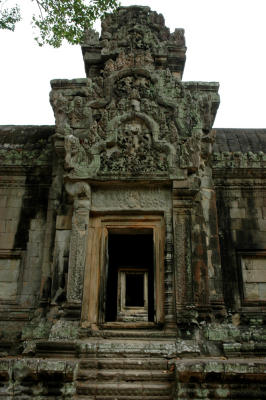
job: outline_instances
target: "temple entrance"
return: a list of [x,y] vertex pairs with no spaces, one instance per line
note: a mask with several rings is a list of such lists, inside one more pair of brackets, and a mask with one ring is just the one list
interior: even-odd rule
[[118,324],[162,324],[164,320],[164,235],[165,228],[163,215],[156,215],[129,216],[123,215],[105,215],[103,216],[91,216],[90,221],[86,266],[84,280],[84,286],[82,312],[82,320],[84,324],[90,323],[101,325],[113,323]]
[[137,322],[144,321],[142,322],[154,321],[154,283],[153,238],[152,231],[149,233],[145,230],[138,229],[133,235],[128,229],[125,235],[122,230],[115,233],[109,233],[108,238],[108,273],[106,293],[106,310],[105,321]]

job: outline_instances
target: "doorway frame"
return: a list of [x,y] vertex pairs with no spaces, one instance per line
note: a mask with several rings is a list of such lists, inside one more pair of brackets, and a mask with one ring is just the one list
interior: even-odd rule
[[[106,288],[108,269],[107,249],[108,247],[108,235],[115,232],[124,233],[136,233],[149,230],[152,232],[154,247],[154,324],[164,324],[164,253],[165,231],[165,224],[163,215],[146,215],[91,215],[88,230],[88,243],[84,278],[82,310],[81,320],[83,326],[92,325],[105,325],[105,312]],[[119,322],[122,327],[124,322]]]
[[[143,322],[144,320],[148,322],[148,270],[140,268],[122,268],[124,267],[118,269],[117,302],[117,321],[122,321],[122,317],[129,318],[134,318],[138,319]],[[127,294],[126,285],[126,281],[127,275],[142,275],[143,279],[143,306],[128,306],[126,303],[126,292]]]

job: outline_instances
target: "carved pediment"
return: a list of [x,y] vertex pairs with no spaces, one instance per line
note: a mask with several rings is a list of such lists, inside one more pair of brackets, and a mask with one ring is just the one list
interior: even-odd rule
[[[114,19],[104,21],[103,36],[108,38],[100,40],[103,53],[107,48],[110,56],[113,44],[124,48],[112,57],[107,56],[102,60],[103,64],[99,73],[86,79],[69,81],[52,81],[51,102],[55,111],[57,136],[65,140],[65,168],[67,176],[74,179],[79,178],[87,179],[94,178],[106,179],[124,177],[154,178],[161,177],[171,179],[181,175],[184,168],[195,171],[208,162],[212,139],[211,130],[219,100],[217,83],[197,83],[192,82],[182,83],[167,66],[157,68],[154,63],[155,49],[161,48],[161,55],[174,44],[181,43],[183,37],[178,30],[171,34],[167,28],[158,31],[154,24],[163,23],[157,14],[150,14],[145,7],[131,7],[120,12],[117,22],[118,26],[115,30],[107,28]],[[97,37],[93,36],[92,48],[96,48]],[[144,17],[148,21],[146,25],[141,23]],[[119,19],[123,14],[125,19]],[[124,38],[124,45],[120,42]]]
[[128,7],[120,7],[116,14],[107,15],[102,22],[102,32],[99,39],[92,30],[89,30],[85,36],[82,49],[87,76],[95,76],[95,70],[98,71],[104,67],[106,71],[123,69],[127,67],[145,66],[150,69],[154,69],[164,67],[168,67],[181,78],[184,68],[186,51],[184,33],[184,29],[176,29],[172,34],[165,24],[163,16],[153,11],[148,7],[134,6]]
[[156,122],[146,115],[139,112],[124,113],[110,122],[108,133],[107,145],[106,150],[101,153],[100,158],[101,162],[100,171],[101,174],[106,174],[131,175],[135,176],[167,174],[171,161],[169,160],[170,148],[165,144],[159,142],[157,138],[158,136],[158,126]]

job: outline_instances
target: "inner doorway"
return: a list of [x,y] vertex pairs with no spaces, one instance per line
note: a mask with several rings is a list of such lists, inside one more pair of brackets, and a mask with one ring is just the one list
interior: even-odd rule
[[116,321],[127,322],[154,321],[154,255],[153,232],[148,230],[142,230],[138,229],[133,233],[128,230],[119,230],[115,232],[109,232],[108,237],[107,276],[106,295],[105,322],[111,322]]
[[[118,302],[118,272],[120,272],[120,285],[124,278],[124,286],[128,295],[123,304],[127,307],[145,307],[145,299],[147,300],[147,321],[143,324],[157,324],[161,326],[164,322],[164,234],[165,230],[164,217],[160,215],[91,215],[90,222],[84,279],[83,299],[82,308],[82,326],[95,325],[104,326],[105,322],[112,325],[112,323],[128,326],[128,324],[119,321],[117,302]],[[139,293],[144,292],[143,296],[131,297],[136,285],[140,288]],[[127,312],[134,311],[126,307]],[[134,327],[139,322],[133,322]],[[147,293],[145,298],[145,288]]]

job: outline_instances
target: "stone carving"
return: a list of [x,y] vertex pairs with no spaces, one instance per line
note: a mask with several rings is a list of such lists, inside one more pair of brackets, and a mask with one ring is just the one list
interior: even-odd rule
[[186,260],[185,237],[185,221],[186,215],[180,215],[177,221],[177,215],[175,215],[176,221],[175,220],[174,238],[175,254],[178,255],[178,259],[175,260],[175,266],[174,270],[175,274],[176,299],[176,310],[178,311],[182,310],[182,302],[184,299],[184,292],[186,284],[184,277],[186,276],[178,267],[178,265],[182,266],[183,270],[186,266]]
[[31,145],[26,147],[24,145],[16,144],[11,144],[7,146],[0,146],[0,161],[2,165],[6,165],[27,166],[31,167],[35,166],[50,165],[52,158],[52,147],[51,143],[48,143],[42,139],[37,142]]
[[69,106],[69,102],[67,97],[60,91],[53,91],[50,95],[50,101],[53,106],[54,110],[56,127],[56,131],[57,135],[61,135],[63,136],[71,133],[72,132],[69,124],[68,114]]
[[85,149],[80,142],[78,138],[72,135],[65,136],[65,148],[66,152],[65,163],[65,170],[69,171],[70,175],[80,176],[84,176],[88,170],[89,165],[92,160],[91,154],[87,151]]
[[200,160],[201,140],[201,132],[199,131],[194,131],[192,136],[188,139],[183,142],[180,146],[180,154],[178,155],[180,158],[180,163],[181,167],[191,167],[198,168],[200,164]]
[[69,195],[75,199],[81,198],[82,199],[83,198],[89,201],[91,197],[91,191],[90,186],[86,183],[82,181],[73,183],[71,181],[67,181],[65,185],[66,190]]
[[185,46],[185,42],[184,29],[176,28],[174,32],[170,35],[170,40],[174,42],[179,45],[184,46]]
[[51,99],[56,118],[57,134],[65,138],[65,168],[68,178],[79,179],[140,176],[177,178],[181,174],[180,169],[189,169],[195,172],[207,162],[206,146],[201,146],[202,140],[211,137],[211,129],[219,99],[217,92],[219,86],[214,83],[180,83],[180,73],[182,66],[178,63],[185,51],[184,31],[180,29],[171,34],[164,24],[163,17],[153,12],[148,7],[131,7],[126,9],[120,8],[117,16],[107,16],[102,25],[102,34],[100,42],[93,31],[88,32],[84,42],[83,50],[87,73],[90,78],[84,80],[62,81],[53,81]]
[[95,189],[92,193],[92,210],[98,211],[107,210],[129,210],[133,209],[154,210],[166,210],[171,208],[171,201],[169,189],[155,188],[140,189],[138,188],[124,188],[118,187],[114,189]]
[[[165,27],[163,16],[151,11],[149,7],[132,6],[128,8],[121,7],[116,16],[108,14],[102,22],[102,30],[101,41],[97,41],[94,34],[89,30],[85,37],[83,51],[85,54],[94,52],[93,56],[95,64],[95,46],[99,48],[98,57],[101,61],[101,57],[109,60],[113,59],[115,65],[120,54],[124,54],[124,59],[128,65],[145,65],[150,68],[171,62],[171,67],[173,70],[182,69],[184,65],[185,46],[184,33],[183,29],[176,29],[174,33],[170,34],[169,28]],[[90,59],[86,56],[86,66],[89,71]],[[179,60],[176,56],[178,52]]]
[[133,175],[139,175],[144,174],[148,175],[154,173],[160,174],[162,172],[166,172],[169,166],[166,152],[160,152],[160,150],[165,150],[158,144],[154,143],[153,135],[152,134],[144,121],[137,117],[132,120],[124,121],[120,124],[116,133],[117,137],[116,141],[110,151],[101,154],[101,171],[104,173],[108,173],[113,172],[118,174],[129,173]]
[[72,128],[87,128],[89,124],[90,125],[92,117],[91,114],[91,110],[87,103],[85,98],[83,97],[77,96],[70,102],[69,106],[68,115],[69,113],[70,124]]
[[90,45],[93,45],[98,46],[99,44],[99,33],[97,32],[93,29],[90,28],[85,31],[84,40],[85,43],[90,43]]
[[76,303],[80,304],[82,299],[82,293],[84,272],[86,257],[86,253],[88,237],[88,228],[91,199],[91,193],[90,186],[84,182],[77,182],[75,183],[67,182],[65,187],[69,195],[74,197],[74,211],[72,221],[72,228],[70,242],[69,264],[68,273],[67,300],[70,303]]
[[213,168],[260,168],[265,167],[266,161],[266,154],[261,151],[257,153],[250,152],[244,153],[240,152],[225,152],[219,153],[215,152],[212,157],[213,163]]
[[[201,139],[204,135],[202,129],[206,132],[206,125],[211,123],[209,115],[204,121],[204,114],[201,107],[201,93],[193,89],[197,102],[185,89],[181,91],[178,83],[174,97],[170,87],[169,92],[172,97],[166,97],[166,87],[162,90],[160,84],[149,74],[145,77],[143,71],[126,71],[124,76],[114,76],[109,80],[106,100],[98,101],[93,103],[87,98],[76,97],[76,101],[71,100],[65,120],[68,120],[70,125],[65,124],[63,128],[66,154],[65,167],[69,175],[74,178],[88,178],[97,175],[123,174],[164,175],[171,174],[179,168],[198,168],[200,164],[201,150]],[[214,97],[210,98],[210,102],[217,100],[214,87]],[[191,109],[196,108],[198,103],[198,113],[192,113]]]

